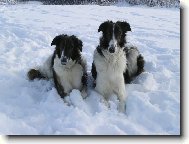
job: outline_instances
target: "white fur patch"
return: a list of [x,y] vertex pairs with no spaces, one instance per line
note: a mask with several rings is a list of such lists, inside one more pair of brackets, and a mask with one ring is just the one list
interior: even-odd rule
[[64,88],[65,93],[70,93],[72,89],[77,89],[81,90],[82,86],[81,77],[82,79],[84,69],[83,68],[80,64],[74,63],[76,62],[71,60],[69,61],[68,61],[66,65],[62,65],[61,62],[61,61],[58,57],[57,55],[54,60],[54,65],[53,67],[56,73],[61,84]]
[[110,53],[106,51],[102,51],[104,56],[105,57],[101,56],[95,49],[94,56],[94,61],[96,68],[97,73],[96,86],[95,88],[97,92],[104,96],[105,99],[108,99],[109,96],[113,94],[116,94],[118,97],[120,101],[119,110],[121,111],[125,111],[125,101],[126,97],[125,90],[125,86],[123,74],[126,69],[126,58],[125,54],[123,50],[119,48],[114,54],[110,54]]
[[[81,65],[76,63],[74,62],[76,61],[69,60],[66,65],[62,65],[61,62],[61,58],[60,60],[56,54],[56,56],[54,60],[54,65],[53,67],[56,73],[61,84],[64,88],[65,93],[71,93],[69,92],[73,89],[77,89],[81,90],[82,88],[82,84],[81,80],[84,72],[86,72],[86,63],[85,59],[82,58],[81,61]],[[51,57],[50,55],[46,61],[45,61],[43,65],[36,68],[37,69],[41,72],[42,75],[50,79],[51,78],[53,78],[53,74],[51,64],[52,58],[52,54]]]
[[129,49],[127,53],[127,61],[128,65],[127,69],[130,77],[131,76],[132,76],[136,74],[138,69],[137,60],[137,59],[139,55],[139,50],[138,52],[137,48],[134,47],[133,49],[133,47]]

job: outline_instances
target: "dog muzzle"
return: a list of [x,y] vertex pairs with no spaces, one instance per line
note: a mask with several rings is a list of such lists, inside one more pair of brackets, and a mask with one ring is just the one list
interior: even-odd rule
[[62,58],[61,60],[61,64],[64,65],[66,65],[67,61],[68,62],[67,58]]

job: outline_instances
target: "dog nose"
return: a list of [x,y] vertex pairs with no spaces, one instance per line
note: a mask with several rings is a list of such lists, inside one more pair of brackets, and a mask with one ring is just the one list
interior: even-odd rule
[[61,63],[64,64],[67,62],[67,58],[63,57],[61,60]]
[[109,49],[110,54],[111,53],[114,53],[115,51],[114,47],[112,45]]

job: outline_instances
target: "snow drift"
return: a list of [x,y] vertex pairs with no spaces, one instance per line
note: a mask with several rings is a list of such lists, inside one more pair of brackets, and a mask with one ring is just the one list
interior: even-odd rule
[[[178,9],[166,9],[134,7],[102,6],[63,6],[25,5],[21,4],[19,5],[1,5],[0,8],[0,70],[0,134],[18,135],[22,134],[45,135],[53,134],[54,135],[81,135],[85,134],[89,135],[98,134],[115,135],[113,134],[126,135],[173,135],[180,135],[180,18],[180,14]],[[93,57],[93,52],[98,44],[100,33],[97,32],[99,24],[108,19],[114,21],[121,20],[125,20],[130,23],[132,30],[128,35],[128,42],[137,46],[144,57],[146,61],[145,70],[147,71],[142,74],[131,84],[126,85],[126,89],[128,97],[126,104],[127,109],[125,114],[117,112],[117,97],[113,95],[110,100],[110,108],[108,109],[103,102],[100,95],[90,88],[88,97],[83,101],[79,90],[73,90],[69,97],[65,97],[73,104],[69,106],[63,102],[55,89],[52,81],[38,80],[31,82],[27,80],[26,74],[29,68],[42,64],[45,60],[53,51],[54,47],[49,46],[52,40],[57,34],[73,34],[79,37],[84,43],[83,54],[87,60],[89,74],[90,72]],[[90,78],[88,83],[91,84]]]

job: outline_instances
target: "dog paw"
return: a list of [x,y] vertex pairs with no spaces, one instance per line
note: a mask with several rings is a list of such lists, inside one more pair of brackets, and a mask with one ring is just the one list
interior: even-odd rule
[[124,104],[120,104],[119,103],[118,110],[120,113],[125,113],[126,111],[126,105]]
[[87,92],[87,88],[86,87],[81,90],[81,95],[84,100],[88,95]]
[[85,99],[87,96],[87,92],[85,91],[81,91],[82,98]]

